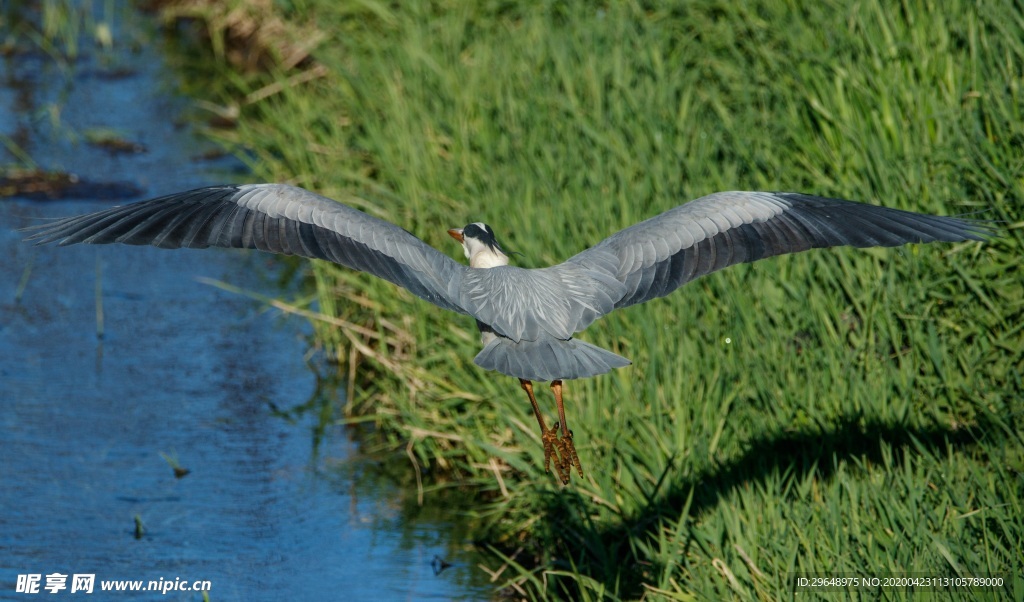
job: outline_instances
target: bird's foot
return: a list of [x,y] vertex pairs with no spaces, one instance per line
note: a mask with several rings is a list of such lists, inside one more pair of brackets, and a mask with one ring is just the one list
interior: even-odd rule
[[556,422],[553,427],[544,434],[546,459],[544,464],[547,471],[548,451],[550,444],[556,447],[558,452],[555,458],[556,469],[559,477],[565,486],[569,483],[573,466],[575,466],[581,479],[584,475],[573,441],[573,435],[571,431],[567,431],[560,439],[557,434],[560,424]]
[[546,429],[542,430],[541,440],[542,440],[544,452],[544,464],[545,472],[550,472],[550,463],[553,458],[557,470],[561,473],[561,460],[555,450],[557,444],[560,448],[556,424],[555,428]]

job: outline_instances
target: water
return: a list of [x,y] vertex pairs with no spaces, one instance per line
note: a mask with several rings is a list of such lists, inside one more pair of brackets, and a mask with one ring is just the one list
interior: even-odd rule
[[[340,404],[336,396],[317,388],[318,379],[306,361],[308,328],[302,320],[285,318],[248,299],[195,281],[202,276],[273,296],[280,265],[267,255],[228,251],[176,251],[120,246],[33,247],[16,230],[44,218],[98,210],[113,204],[109,199],[39,200],[0,199],[0,411],[0,598],[27,599],[15,591],[19,575],[61,573],[95,574],[96,584],[105,579],[211,581],[211,600],[486,599],[492,593],[456,520],[435,507],[416,511],[407,492],[376,476],[373,462],[360,457],[346,429],[323,422],[321,415]],[[150,43],[134,51],[98,58],[86,44],[77,63],[60,65],[37,48],[0,59],[0,132],[43,167],[73,172],[105,195],[129,194],[135,186],[147,197],[223,181],[232,161],[194,162],[203,144],[175,122],[188,102],[171,94],[164,63]],[[114,153],[82,143],[82,131],[112,127],[148,152]],[[95,592],[89,599],[202,599],[198,593],[136,594]],[[124,14],[115,37],[140,26],[132,14]],[[430,564],[436,555],[454,565],[436,577]],[[191,471],[176,479],[172,461]],[[55,599],[82,597],[65,589]],[[0,151],[0,165],[16,159]]]

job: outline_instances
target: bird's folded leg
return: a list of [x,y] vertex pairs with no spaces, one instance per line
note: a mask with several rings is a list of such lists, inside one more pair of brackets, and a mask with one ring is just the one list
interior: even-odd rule
[[556,430],[561,426],[562,437],[557,440],[560,458],[559,472],[564,484],[568,484],[572,467],[575,466],[581,479],[584,475],[578,456],[573,443],[573,432],[567,428],[562,393],[562,380],[551,381],[550,387],[555,397],[559,417],[559,421],[551,430]]
[[524,379],[520,379],[521,386],[528,395],[541,430],[541,436],[544,452],[544,467],[546,472],[550,472],[550,467],[551,459],[554,458],[556,467],[560,474],[562,473],[562,463],[555,451],[555,445],[558,441],[557,429],[557,425],[549,429],[546,424],[535,397],[533,390],[532,382]]

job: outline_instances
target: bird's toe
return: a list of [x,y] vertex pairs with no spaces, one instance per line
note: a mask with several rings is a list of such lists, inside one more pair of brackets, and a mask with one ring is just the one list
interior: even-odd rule
[[581,479],[585,477],[574,445],[572,432],[570,431],[558,440],[559,455],[561,456],[562,464],[562,468],[564,472],[563,482],[568,483],[570,473],[573,466],[575,466],[578,474]]
[[556,451],[556,446],[558,443],[557,424],[555,427],[543,430],[541,436],[544,452],[544,464],[545,472],[550,472],[550,464],[553,458],[557,470],[561,473],[561,461]]

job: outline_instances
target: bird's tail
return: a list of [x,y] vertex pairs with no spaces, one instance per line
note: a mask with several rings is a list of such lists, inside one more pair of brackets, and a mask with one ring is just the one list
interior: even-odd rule
[[535,341],[522,340],[518,342],[500,336],[487,344],[474,360],[478,366],[514,377],[530,380],[545,381],[581,378],[605,373],[615,368],[623,367],[632,364],[628,359],[585,342],[574,339],[564,340],[552,338]]

